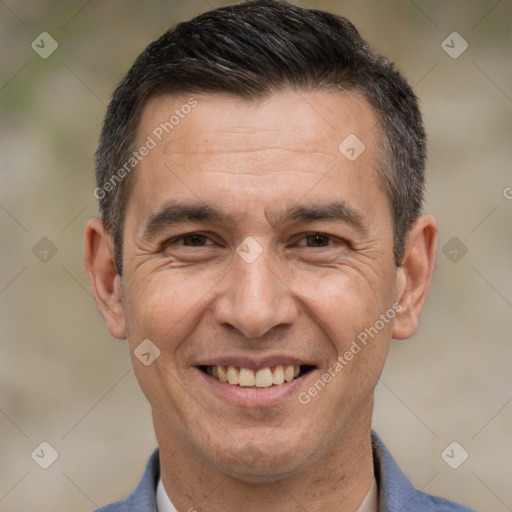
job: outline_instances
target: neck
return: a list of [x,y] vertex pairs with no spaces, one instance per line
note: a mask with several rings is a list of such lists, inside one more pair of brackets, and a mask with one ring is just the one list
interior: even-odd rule
[[192,450],[164,424],[158,414],[153,414],[156,435],[160,450],[161,477],[166,491],[178,511],[196,511],[222,512],[241,509],[245,512],[259,512],[263,509],[267,512],[304,512],[323,512],[327,510],[342,510],[346,512],[356,512],[369,490],[374,478],[374,472],[370,432],[371,405],[368,412],[345,429],[340,437],[322,454],[314,461],[306,461],[302,470],[289,475],[266,479],[263,483],[248,482],[221,471],[202,456]]

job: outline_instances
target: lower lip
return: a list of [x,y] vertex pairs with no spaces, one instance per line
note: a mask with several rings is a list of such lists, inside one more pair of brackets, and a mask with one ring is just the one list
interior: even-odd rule
[[252,408],[270,407],[281,403],[292,396],[297,397],[306,380],[310,378],[314,371],[312,370],[288,383],[286,382],[280,385],[274,385],[266,388],[250,387],[243,387],[222,382],[198,369],[197,369],[204,381],[217,396],[239,407]]

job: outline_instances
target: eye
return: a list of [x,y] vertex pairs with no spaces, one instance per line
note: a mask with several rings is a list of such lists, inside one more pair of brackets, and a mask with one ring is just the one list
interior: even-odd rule
[[177,239],[179,240],[183,240],[184,244],[184,245],[201,246],[205,245],[205,244],[208,239],[205,235],[192,233],[194,234],[191,234],[185,235]]
[[320,234],[312,234],[314,235],[309,235],[304,239],[307,240],[308,246],[312,246],[317,247],[321,246],[323,247],[329,245],[330,238],[326,235]]
[[180,246],[201,247],[207,245],[206,241],[210,240],[206,235],[198,233],[189,233],[169,240],[165,242],[164,247],[175,246]]
[[331,236],[321,233],[313,233],[315,234],[310,234],[302,238],[297,245],[312,247],[326,247],[332,244],[333,241]]

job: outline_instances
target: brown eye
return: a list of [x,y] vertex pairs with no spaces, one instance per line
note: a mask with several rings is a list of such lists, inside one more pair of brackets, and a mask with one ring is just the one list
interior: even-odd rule
[[207,238],[205,235],[197,234],[188,234],[190,235],[185,235],[179,238],[178,240],[183,240],[184,244],[182,245],[201,246],[205,245]]
[[321,234],[315,234],[304,237],[307,241],[307,245],[310,246],[317,247],[321,247],[328,246],[329,244],[329,237],[325,235]]
[[310,247],[314,248],[327,247],[335,243],[331,236],[321,233],[314,233],[305,236],[301,239],[299,241],[297,245],[302,246]]
[[212,245],[211,239],[207,236],[203,234],[199,233],[189,233],[170,239],[163,244],[163,248],[165,249],[173,247],[175,249],[182,247],[200,247]]

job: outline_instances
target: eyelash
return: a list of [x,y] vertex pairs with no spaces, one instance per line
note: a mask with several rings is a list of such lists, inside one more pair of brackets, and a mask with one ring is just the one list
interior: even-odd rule
[[[169,240],[164,244],[164,249],[172,245],[176,245],[176,243],[187,238],[196,236],[203,237],[203,239],[210,239],[207,235],[200,233],[194,232],[182,235]],[[347,244],[347,241],[324,233],[319,232],[315,232],[304,235],[299,241],[305,240],[310,237],[322,237],[327,239],[332,240],[338,241],[338,243]],[[204,247],[204,245],[190,245],[192,246],[181,245],[184,247]],[[322,245],[315,248],[322,248],[329,247]],[[313,246],[306,246],[309,247],[315,247]]]

